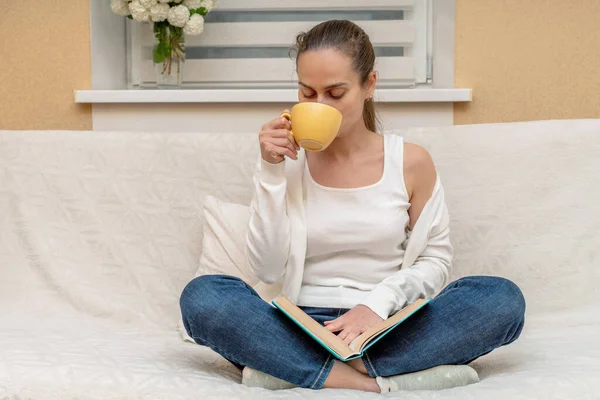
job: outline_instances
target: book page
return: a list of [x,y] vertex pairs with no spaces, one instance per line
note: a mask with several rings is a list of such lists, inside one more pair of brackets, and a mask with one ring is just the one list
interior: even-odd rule
[[355,354],[337,335],[331,332],[321,325],[288,299],[285,297],[281,297],[272,301],[286,311],[296,322],[300,324],[333,350],[342,358],[346,358]]
[[386,320],[383,321],[375,325],[357,337],[351,344],[350,349],[355,352],[360,352],[366,344],[383,332],[409,316],[421,307],[421,306],[429,301],[429,299],[419,299],[397,312]]

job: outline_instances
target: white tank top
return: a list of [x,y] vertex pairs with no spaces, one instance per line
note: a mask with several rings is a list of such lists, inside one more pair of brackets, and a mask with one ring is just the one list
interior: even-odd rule
[[381,179],[372,185],[356,188],[334,188],[322,186],[314,181],[306,163],[303,177],[306,205],[307,251],[303,279],[298,301],[299,305],[317,307],[351,308],[363,300],[374,287],[384,279],[398,270],[403,260],[404,251],[401,246],[406,237],[406,228],[409,223],[408,209],[410,205],[403,174],[403,139],[396,135],[384,135],[384,167]]

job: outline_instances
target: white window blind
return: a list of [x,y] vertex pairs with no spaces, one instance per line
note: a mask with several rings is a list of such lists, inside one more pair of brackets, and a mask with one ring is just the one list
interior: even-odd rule
[[[379,75],[379,87],[406,87],[428,82],[428,34],[430,27],[430,0],[253,0],[221,0],[218,7],[206,16],[204,33],[199,36],[186,36],[186,59],[183,72],[183,81],[185,86],[205,88],[287,88],[296,86],[295,62],[289,57],[289,51],[293,44],[297,33],[308,30],[320,22],[331,19],[348,19],[362,27],[370,37],[377,55],[375,68]],[[156,81],[152,58],[153,33],[151,25],[128,21],[130,34],[130,83],[136,86],[153,85]]]

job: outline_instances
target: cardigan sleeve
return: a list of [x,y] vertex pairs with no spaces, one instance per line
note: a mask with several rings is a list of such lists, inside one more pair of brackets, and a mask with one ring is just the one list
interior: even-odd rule
[[271,164],[260,158],[253,180],[254,184],[254,193],[251,205],[251,213],[245,248],[246,256],[250,269],[259,280],[269,284],[277,283],[282,280],[289,255],[290,241],[290,223],[286,211],[286,196],[287,180],[285,174],[285,161],[277,164]]

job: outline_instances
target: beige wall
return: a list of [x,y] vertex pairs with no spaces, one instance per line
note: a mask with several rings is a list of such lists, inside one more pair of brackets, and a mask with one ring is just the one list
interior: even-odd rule
[[72,130],[92,128],[91,106],[75,104],[73,100],[73,89],[91,89],[90,30],[90,14],[89,1],[81,0],[0,0],[0,129],[65,129]]
[[455,65],[455,87],[473,88],[473,103],[455,103],[454,123],[459,124],[534,120],[600,117],[600,0],[595,0],[457,0],[456,9]]

